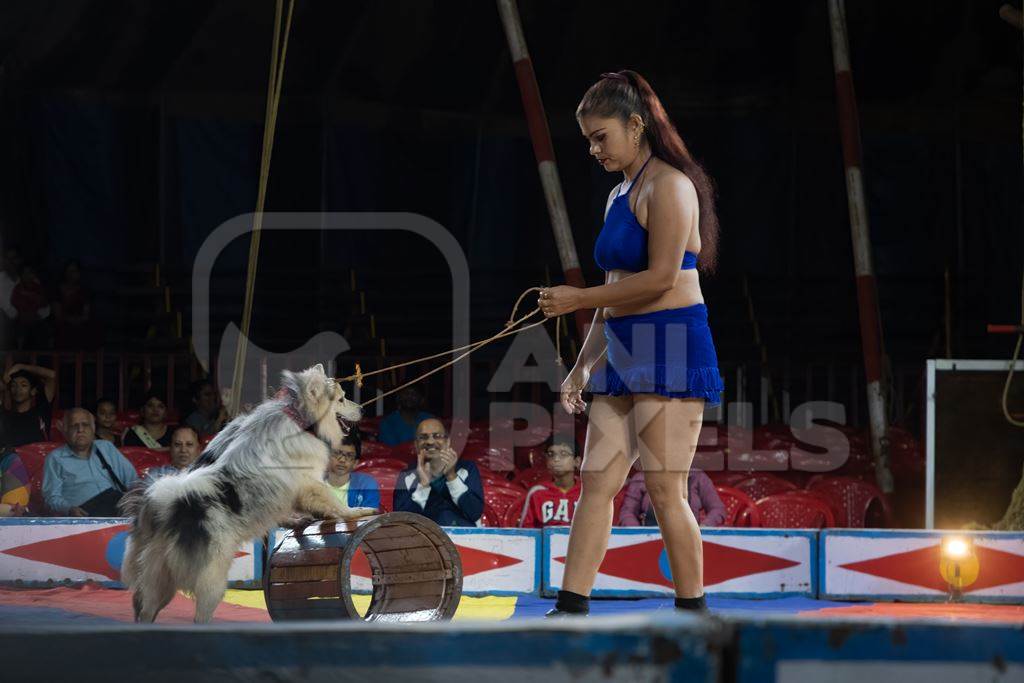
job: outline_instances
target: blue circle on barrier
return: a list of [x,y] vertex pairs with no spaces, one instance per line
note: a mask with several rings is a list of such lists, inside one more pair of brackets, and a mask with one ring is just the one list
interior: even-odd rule
[[112,569],[119,571],[124,557],[128,535],[126,530],[115,535],[109,542],[106,548],[105,555],[105,560]]
[[659,569],[664,577],[668,580],[672,581],[671,569],[668,558],[667,551],[668,550],[662,549],[658,562]]

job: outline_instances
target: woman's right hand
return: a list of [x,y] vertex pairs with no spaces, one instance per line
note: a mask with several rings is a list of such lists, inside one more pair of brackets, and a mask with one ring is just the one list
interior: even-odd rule
[[582,392],[588,383],[590,375],[589,370],[577,364],[570,372],[562,383],[560,397],[563,408],[570,414],[578,414],[584,412],[586,404],[582,398]]

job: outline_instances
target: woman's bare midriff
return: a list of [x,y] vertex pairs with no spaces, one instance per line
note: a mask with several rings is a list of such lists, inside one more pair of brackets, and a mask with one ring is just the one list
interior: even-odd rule
[[[673,287],[655,299],[616,306],[604,308],[604,319],[628,315],[649,313],[661,310],[686,307],[704,302],[699,282],[698,270],[694,269],[681,270]],[[632,272],[621,270],[612,270],[606,274],[606,285],[634,274]]]

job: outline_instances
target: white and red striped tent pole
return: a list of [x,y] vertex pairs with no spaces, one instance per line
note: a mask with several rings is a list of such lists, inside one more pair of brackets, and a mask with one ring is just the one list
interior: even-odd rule
[[882,388],[883,346],[875,276],[873,270],[870,243],[870,235],[861,169],[861,146],[858,115],[850,66],[844,6],[843,0],[828,0],[837,97],[837,104],[844,162],[857,289],[862,346],[865,367],[872,448],[878,482],[883,491],[891,492],[893,488],[892,476],[888,466],[886,398]]
[[[515,0],[496,0],[512,56],[523,105],[557,247],[566,283],[572,286],[581,288],[586,286],[572,234],[555,160],[553,146],[535,74],[527,48],[517,5]],[[576,326],[580,342],[584,339],[586,326],[592,318],[593,311],[576,311]]]

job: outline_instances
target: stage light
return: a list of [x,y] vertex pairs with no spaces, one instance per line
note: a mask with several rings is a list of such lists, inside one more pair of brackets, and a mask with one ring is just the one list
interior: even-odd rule
[[943,539],[941,546],[940,573],[949,587],[950,601],[961,600],[963,589],[973,584],[978,578],[980,565],[971,540],[965,537],[954,536]]

